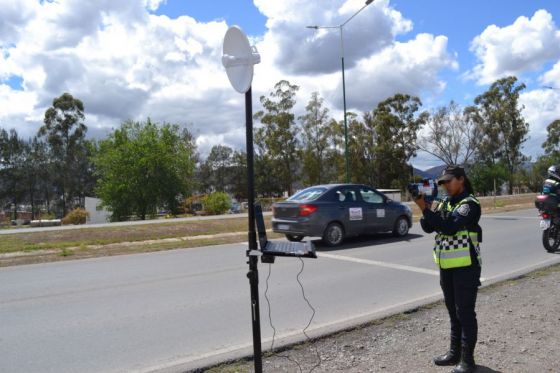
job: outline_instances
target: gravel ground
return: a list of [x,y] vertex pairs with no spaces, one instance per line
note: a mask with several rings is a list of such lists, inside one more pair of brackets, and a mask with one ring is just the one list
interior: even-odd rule
[[[272,372],[449,372],[452,367],[436,367],[431,360],[433,356],[445,352],[448,346],[449,324],[447,312],[442,301],[362,326],[358,328],[318,339],[310,343],[297,345],[263,358],[263,372]],[[509,373],[560,372],[560,264],[515,279],[483,288],[479,292],[476,309],[479,323],[479,339],[475,353],[478,373]],[[253,361],[239,361],[205,370],[209,372],[253,372]],[[319,361],[317,352],[320,356],[320,365],[314,368]]]

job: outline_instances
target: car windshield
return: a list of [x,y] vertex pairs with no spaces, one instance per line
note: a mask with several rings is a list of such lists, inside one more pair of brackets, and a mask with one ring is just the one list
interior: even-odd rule
[[315,200],[326,191],[326,188],[322,187],[313,187],[302,190],[289,198],[288,197],[288,201],[313,201]]

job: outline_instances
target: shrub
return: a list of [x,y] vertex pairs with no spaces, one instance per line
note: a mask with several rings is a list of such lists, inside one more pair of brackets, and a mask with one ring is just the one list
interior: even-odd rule
[[51,213],[41,213],[39,219],[44,220],[51,220],[56,218],[55,214]]
[[203,203],[205,212],[211,215],[216,215],[223,214],[231,208],[231,199],[226,193],[222,192],[215,192],[208,195],[203,199]]
[[68,213],[62,220],[62,224],[66,225],[69,224],[77,225],[86,223],[87,217],[89,217],[89,213],[84,209],[80,208],[76,208]]
[[185,199],[182,205],[182,209],[183,208],[185,213],[191,214],[195,214],[201,210],[203,209],[202,202],[207,195],[205,194],[202,194],[198,195],[193,195]]

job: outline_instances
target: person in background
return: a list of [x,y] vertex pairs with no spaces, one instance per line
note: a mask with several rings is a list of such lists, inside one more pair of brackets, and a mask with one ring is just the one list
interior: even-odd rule
[[478,324],[475,309],[478,288],[481,284],[480,279],[481,270],[480,243],[482,239],[482,230],[478,223],[481,215],[480,203],[476,198],[470,182],[463,168],[458,166],[448,166],[438,180],[438,185],[444,185],[448,195],[432,210],[421,194],[415,201],[422,212],[421,227],[427,233],[436,232],[433,252],[434,260],[440,271],[440,283],[449,315],[451,327],[450,338],[450,349],[444,354],[434,358],[434,363],[439,366],[455,366],[452,373],[470,373],[475,371],[474,351],[477,340]]
[[547,171],[548,177],[543,184],[543,194],[552,195],[560,197],[560,166],[551,165]]

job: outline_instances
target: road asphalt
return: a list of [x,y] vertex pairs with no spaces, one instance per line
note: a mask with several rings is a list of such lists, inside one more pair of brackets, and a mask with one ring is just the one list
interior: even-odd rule
[[[0,337],[0,372],[178,372],[252,354],[251,312],[245,252],[247,244],[231,244],[182,250],[0,268],[0,318],[2,322]],[[318,259],[278,258],[274,265],[259,264],[262,339],[265,350],[270,344],[274,331],[270,325],[270,319],[276,329],[275,342],[277,346],[304,340],[302,331],[311,320],[307,333],[312,337],[341,330],[441,299],[436,270],[431,260],[432,235],[423,234],[416,223],[408,237],[400,240],[384,235],[352,239],[339,248],[318,247]],[[547,254],[541,246],[538,218],[532,209],[484,216],[481,223],[484,229],[483,258],[483,285],[489,284],[559,262],[560,257]],[[302,293],[300,282],[315,312],[314,316]]]

